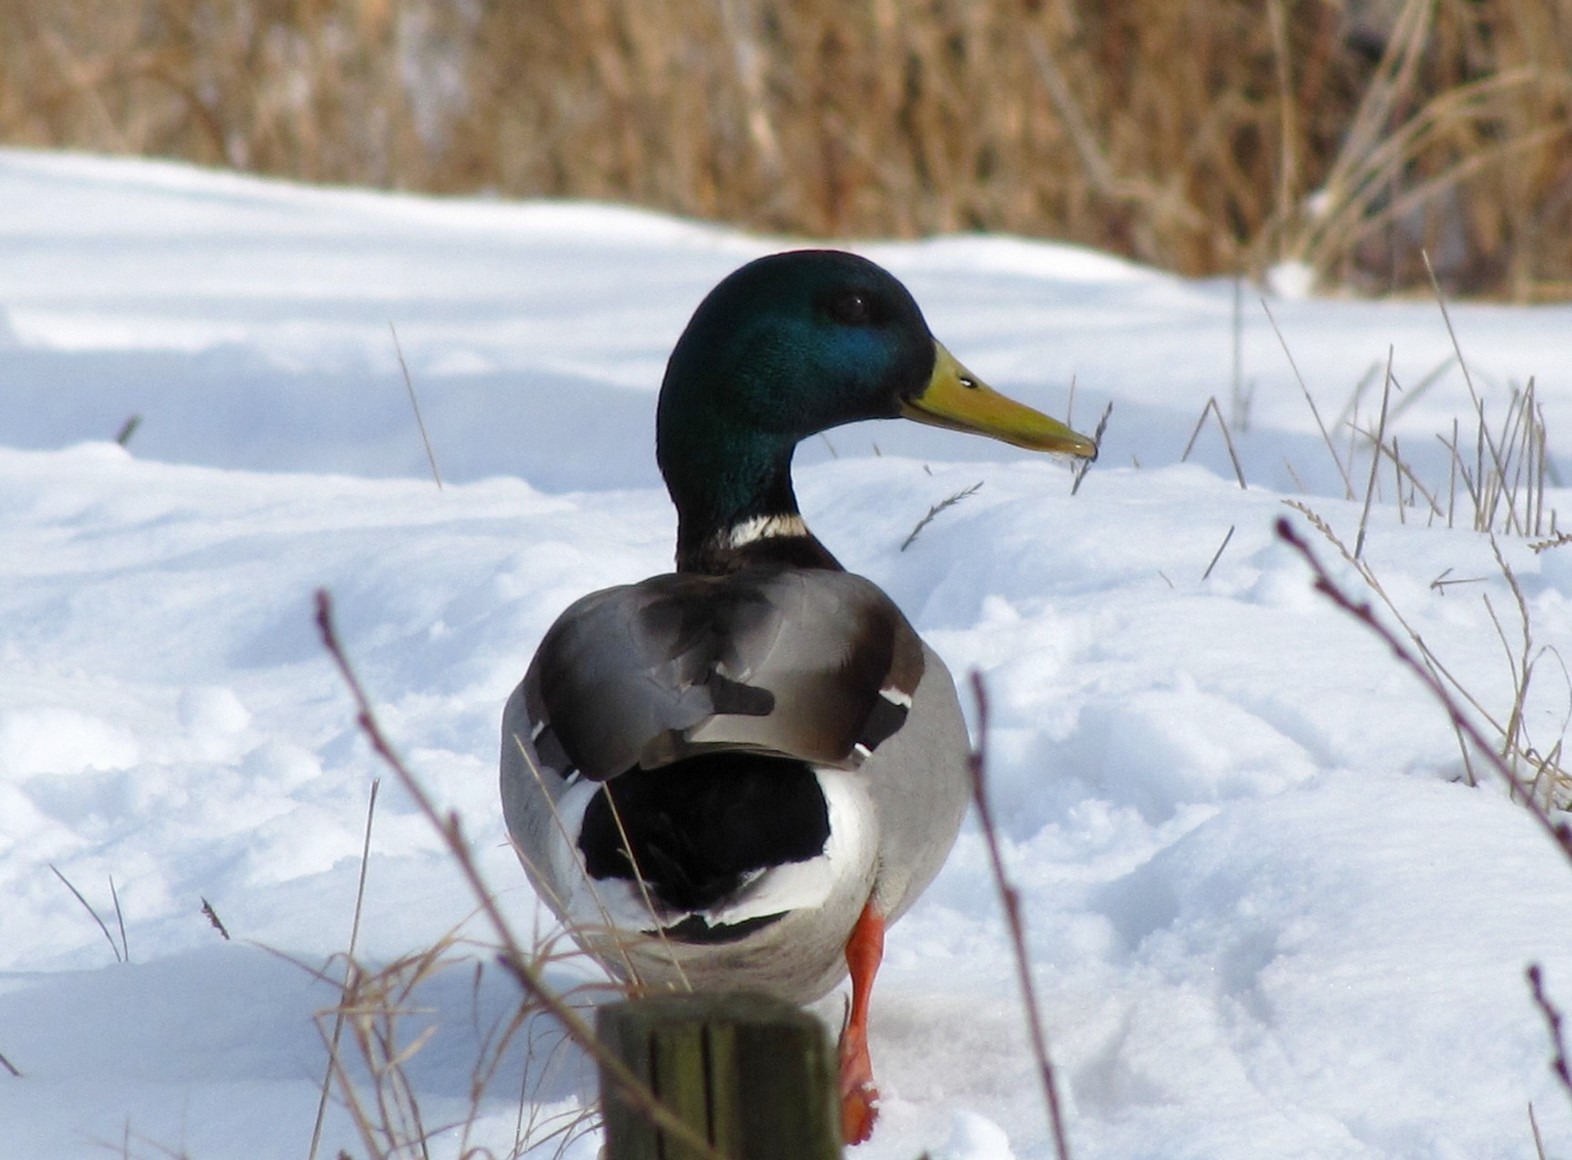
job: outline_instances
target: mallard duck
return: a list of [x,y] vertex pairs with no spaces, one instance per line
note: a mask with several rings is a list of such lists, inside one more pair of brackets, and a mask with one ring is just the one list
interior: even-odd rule
[[805,249],[761,258],[730,274],[702,301],[671,354],[657,409],[657,460],[678,515],[675,572],[592,593],[570,606],[548,631],[502,718],[501,790],[507,827],[533,886],[582,944],[616,972],[646,987],[755,988],[808,1004],[851,976],[851,1004],[839,1044],[843,1134],[853,1144],[869,1136],[878,1107],[867,1043],[869,998],[887,927],[908,909],[949,855],[969,802],[968,735],[950,672],[883,591],[845,569],[804,524],[789,472],[796,444],[817,432],[857,420],[896,417],[989,436],[1025,448],[1095,458],[1093,441],[989,388],[934,339],[911,293],[886,270],[849,252]]

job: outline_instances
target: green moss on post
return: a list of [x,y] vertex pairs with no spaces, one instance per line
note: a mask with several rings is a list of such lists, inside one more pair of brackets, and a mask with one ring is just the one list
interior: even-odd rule
[[[605,1006],[597,1014],[598,1036],[658,1098],[728,1160],[838,1160],[841,1156],[835,1067],[825,1031],[816,1018],[779,999],[745,992],[644,998]],[[696,1151],[659,1133],[637,1102],[627,1098],[603,1069],[601,1080],[607,1160],[695,1160]]]

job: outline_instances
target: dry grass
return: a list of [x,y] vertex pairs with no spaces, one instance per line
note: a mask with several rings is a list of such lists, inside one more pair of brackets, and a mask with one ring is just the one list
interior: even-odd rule
[[58,867],[50,863],[49,868],[92,918],[110,945],[117,963],[130,963],[124,916],[112,876],[109,877],[109,888],[120,937],[118,944],[108,927],[96,909]]
[[[568,1037],[532,1002],[495,1006],[497,946],[468,943],[451,935],[418,952],[376,967],[348,958],[339,1005],[318,1015],[318,1026],[329,1052],[329,1089],[354,1126],[366,1156],[379,1160],[425,1157],[433,1141],[441,1141],[441,1152],[463,1158],[498,1160],[552,1144],[563,1150],[580,1134],[599,1125],[593,1107],[558,1113],[538,1104],[530,1095],[552,1081],[559,1069],[579,1066]],[[418,1057],[434,1050],[439,1057],[472,1058],[463,1104],[450,1120],[436,1120],[422,1104],[418,1079],[411,1071]],[[479,1138],[487,1107],[507,1097],[505,1077],[519,1076],[518,1105],[510,1146],[500,1148]],[[559,939],[538,941],[528,952],[541,970],[584,953]],[[468,973],[470,1019],[457,1018],[450,998],[444,1009],[441,978]],[[591,1003],[593,986],[562,995],[574,1003]],[[505,993],[514,991],[511,977],[502,985]]]
[[925,515],[921,517],[899,546],[899,551],[905,552],[919,536],[923,529],[937,517],[940,513],[974,495],[983,487],[983,480],[957,491],[931,506]]
[[[1377,620],[1371,605],[1346,591],[1316,556],[1310,545],[1295,530],[1287,517],[1280,517],[1275,526],[1276,537],[1302,556],[1312,572],[1315,590],[1385,643],[1399,663],[1411,671],[1446,712],[1464,748],[1476,754],[1484,767],[1508,787],[1568,862],[1572,865],[1572,824],[1560,815],[1566,806],[1542,801],[1532,785],[1519,774],[1511,754],[1499,750],[1475,723],[1469,709],[1483,713],[1478,704],[1454,678],[1439,666],[1434,656],[1405,622],[1402,626],[1410,639],[1406,640]],[[1318,530],[1332,541],[1346,561],[1358,566],[1346,549],[1314,514],[1294,503]],[[1397,612],[1388,599],[1378,590],[1389,611]],[[1491,728],[1500,729],[1496,722],[1490,721]]]
[[1423,285],[1419,248],[1428,246],[1449,291],[1535,299],[1572,294],[1572,0],[1266,0],[1185,0],[1104,6],[1083,0],[868,0],[544,0],[525,6],[490,0],[455,6],[432,0],[11,0],[0,8],[0,142],[167,156],[302,179],[435,191],[606,198],[772,230],[823,236],[905,236],[979,228],[1074,240],[1191,275],[1259,273],[1277,260],[1300,259],[1328,280],[1370,291]]
[[[316,597],[318,630],[355,703],[361,732],[427,821],[434,827],[470,890],[489,942],[463,943],[451,934],[425,949],[373,972],[348,954],[339,1003],[318,1018],[329,1056],[326,1086],[338,1090],[372,1160],[401,1160],[428,1155],[428,1143],[436,1134],[457,1134],[459,1160],[496,1160],[498,1153],[471,1141],[483,1104],[498,1074],[522,1039],[526,1059],[511,1157],[557,1139],[560,1150],[599,1119],[592,1112],[541,1125],[529,1099],[542,1026],[553,1045],[545,1060],[545,1067],[570,1044],[598,1066],[602,1092],[614,1089],[627,1104],[647,1117],[693,1160],[722,1160],[713,1146],[644,1084],[625,1061],[601,1040],[584,1015],[588,988],[560,989],[546,978],[551,968],[588,953],[577,944],[596,941],[562,931],[528,941],[517,934],[481,874],[457,813],[443,813],[387,739],[336,632],[330,594],[320,589]],[[478,1013],[485,960],[495,965],[520,989],[522,1002],[510,1012],[480,1031],[478,1058],[472,1070],[466,1114],[447,1124],[429,1124],[406,1068],[438,1030],[430,1020],[411,1037],[403,1029],[422,1012],[416,994],[457,962],[473,960],[472,1008]],[[345,1028],[367,1076],[362,1086],[342,1049],[340,1028]],[[373,812],[368,808],[366,848],[368,852]],[[627,989],[610,984],[612,994],[625,994]]]
[[[1453,346],[1453,358],[1406,392],[1402,404],[1392,405],[1392,353],[1385,359],[1379,408],[1374,425],[1360,420],[1361,397],[1377,376],[1366,375],[1329,431],[1301,377],[1299,383],[1350,500],[1354,500],[1358,455],[1369,456],[1361,517],[1352,549],[1310,504],[1286,499],[1338,553],[1401,628],[1415,661],[1435,687],[1465,703],[1497,740],[1490,757],[1506,769],[1514,794],[1523,793],[1532,809],[1572,810],[1572,763],[1566,759],[1565,738],[1572,721],[1572,674],[1558,649],[1536,642],[1529,603],[1497,537],[1523,538],[1535,553],[1565,548],[1572,540],[1559,531],[1557,510],[1546,507],[1547,489],[1554,482],[1544,418],[1534,383],[1510,389],[1504,414],[1493,418],[1475,384],[1440,287],[1431,273],[1437,304]],[[1435,652],[1394,601],[1363,553],[1373,501],[1383,497],[1381,481],[1391,468],[1391,498],[1403,523],[1422,512],[1427,523],[1466,527],[1487,534],[1497,570],[1511,597],[1511,612],[1504,618],[1486,592],[1481,598],[1502,647],[1511,680],[1511,698],[1504,710],[1489,708]],[[1436,435],[1448,452],[1447,476],[1428,485],[1407,461],[1389,424],[1405,406],[1413,404],[1454,360],[1463,374],[1472,407],[1468,428],[1455,419],[1450,434]],[[1568,688],[1568,710],[1554,738],[1531,737],[1526,710],[1535,676],[1548,662]],[[1453,717],[1467,781],[1477,781],[1474,749]],[[1450,578],[1450,568],[1429,585],[1443,595],[1451,586],[1484,582],[1485,577]],[[1277,334],[1297,378],[1299,370],[1280,330]],[[1339,447],[1345,429],[1349,438],[1346,451]]]

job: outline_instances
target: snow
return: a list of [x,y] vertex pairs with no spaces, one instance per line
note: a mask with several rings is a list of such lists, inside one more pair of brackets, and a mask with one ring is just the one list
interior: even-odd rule
[[[0,976],[0,1097],[3,1156],[305,1156],[327,1058],[318,1026],[344,965],[372,779],[381,777],[357,955],[373,968],[488,931],[442,842],[372,753],[313,625],[313,592],[330,589],[341,634],[387,732],[443,808],[458,811],[487,881],[526,938],[548,932],[504,839],[495,779],[500,707],[555,613],[584,592],[669,568],[674,520],[652,464],[653,401],[665,355],[703,291],[741,261],[787,244],[610,206],[453,201],[307,188],[161,164],[0,150]],[[1077,1157],[1517,1157],[1533,1154],[1530,1103],[1551,1156],[1572,1156],[1572,1101],[1549,1070],[1553,1049],[1523,972],[1542,963],[1551,999],[1572,1011],[1572,869],[1499,785],[1469,788],[1446,716],[1380,643],[1312,591],[1305,566],[1271,531],[1288,514],[1343,583],[1367,597],[1354,572],[1284,499],[1306,503],[1350,545],[1361,522],[1255,292],[1245,290],[1240,353],[1251,405],[1235,436],[1248,489],[1240,489],[1214,424],[1178,462],[1208,398],[1232,415],[1234,286],[1183,281],[1088,251],[995,236],[863,247],[908,282],[946,346],[994,385],[1043,408],[1089,427],[1112,400],[1105,454],[1073,497],[1064,467],[1002,446],[906,424],[862,425],[804,445],[797,480],[809,522],[846,563],[886,588],[958,674],[979,668],[990,696],[989,777]],[[936,885],[892,933],[874,1004],[872,1051],[886,1101],[867,1159],[1040,1160],[1053,1152],[982,837],[970,825]],[[433,1032],[406,1069],[438,1157],[478,1143],[506,1156],[530,1121],[541,1157],[562,1143],[545,1135],[594,1100],[592,1070],[539,1020],[515,1040],[472,1107],[471,1078],[518,992],[478,944],[461,940],[413,996],[398,1042]],[[1292,297],[1270,305],[1327,423],[1393,350],[1395,429],[1420,476],[1444,491],[1452,420],[1471,438],[1469,396],[1435,303]],[[1384,479],[1364,553],[1394,605],[1487,710],[1505,719],[1513,697],[1507,648],[1518,649],[1517,604],[1484,536],[1395,507]],[[1537,380],[1553,457],[1572,426],[1572,308],[1451,305],[1452,324],[1494,423],[1511,384]],[[1535,553],[1521,537],[1500,537],[1540,646],[1572,642],[1572,547]],[[1565,732],[1572,687],[1557,651],[1539,658],[1526,724],[1542,751]],[[432,482],[399,367],[402,349],[446,486]],[[338,1099],[318,1154],[366,1153]],[[899,546],[927,508],[981,480],[984,486]],[[593,980],[588,966],[565,957],[547,975],[566,990]],[[108,942],[51,865],[107,919]],[[1380,404],[1380,371],[1359,406],[1367,424]],[[593,1131],[567,1145],[573,1160],[595,1156]],[[124,449],[112,440],[131,414],[143,419]],[[235,939],[225,943],[201,911],[206,900]],[[1572,494],[1552,487],[1545,506],[1572,512]]]

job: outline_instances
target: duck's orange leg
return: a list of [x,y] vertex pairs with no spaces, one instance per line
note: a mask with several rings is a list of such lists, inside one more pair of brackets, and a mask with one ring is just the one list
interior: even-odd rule
[[852,986],[851,1010],[839,1041],[839,1056],[843,1138],[846,1144],[861,1144],[870,1137],[877,1116],[879,1093],[874,1083],[867,1041],[867,1031],[871,990],[883,953],[885,921],[870,901],[864,908],[848,939],[845,950]]

